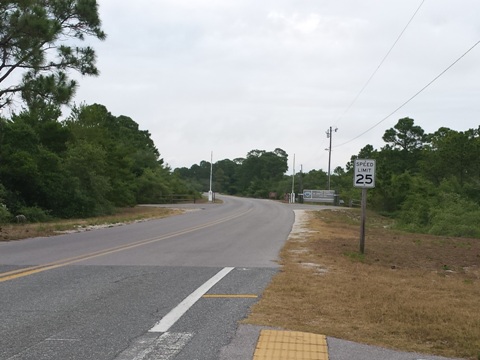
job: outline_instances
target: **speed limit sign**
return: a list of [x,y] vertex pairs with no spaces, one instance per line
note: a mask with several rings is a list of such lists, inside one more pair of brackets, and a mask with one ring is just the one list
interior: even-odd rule
[[375,169],[376,161],[372,159],[356,159],[354,163],[354,187],[361,188],[375,188]]

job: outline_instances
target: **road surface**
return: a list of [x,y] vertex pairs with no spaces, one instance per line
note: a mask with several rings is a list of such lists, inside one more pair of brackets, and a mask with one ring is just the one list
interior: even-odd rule
[[289,235],[294,219],[294,212],[287,206],[276,202],[225,197],[223,204],[196,205],[196,210],[170,218],[59,236],[0,243],[0,359],[77,359],[81,360],[172,359],[216,359],[222,347],[228,345],[235,333],[238,321],[246,316],[249,307],[255,302],[278,268],[276,261],[278,253]]
[[[189,206],[185,214],[168,218],[72,234],[0,243],[0,360],[251,360],[261,327],[238,325],[238,321],[244,318],[278,269],[278,253],[288,237],[294,221],[294,209],[305,207],[270,201],[223,197],[224,203]],[[441,360],[445,358],[399,352],[328,338],[330,360],[410,360],[414,359]]]

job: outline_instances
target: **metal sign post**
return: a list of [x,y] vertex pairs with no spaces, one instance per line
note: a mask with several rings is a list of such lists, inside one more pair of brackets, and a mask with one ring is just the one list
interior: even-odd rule
[[356,159],[354,169],[354,187],[361,188],[362,190],[361,222],[360,233],[360,250],[361,254],[364,254],[365,246],[365,232],[366,214],[367,192],[367,188],[375,188],[375,168],[376,164],[375,160],[369,159]]
[[361,216],[360,237],[360,253],[364,255],[365,243],[365,234],[366,214],[366,209],[367,193],[367,189],[363,187],[362,191],[361,212]]

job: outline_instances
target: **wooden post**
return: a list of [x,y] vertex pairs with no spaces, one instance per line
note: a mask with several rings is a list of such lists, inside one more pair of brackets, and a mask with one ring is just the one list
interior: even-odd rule
[[366,213],[367,192],[367,188],[362,188],[362,192],[361,217],[360,239],[360,253],[364,255],[365,245],[365,233]]

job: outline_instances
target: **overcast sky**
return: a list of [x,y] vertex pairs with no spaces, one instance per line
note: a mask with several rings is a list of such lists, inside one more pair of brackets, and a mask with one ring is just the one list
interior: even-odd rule
[[[99,77],[81,79],[75,103],[102,104],[115,116],[124,115],[131,117],[142,129],[149,131],[165,162],[172,167],[189,167],[213,156],[213,161],[245,157],[248,151],[255,149],[271,151],[280,147],[289,154],[290,168],[295,154],[297,170],[328,169],[328,140],[325,132],[331,126],[339,130],[333,134],[332,168],[345,165],[365,145],[370,144],[378,149],[384,145],[382,137],[386,129],[393,127],[401,117],[410,117],[427,132],[433,132],[443,126],[462,131],[480,126],[480,44],[428,88],[392,116],[386,117],[442,72],[480,39],[480,1],[476,0],[339,0],[156,0],[97,0],[107,40],[101,43],[87,38],[87,43],[94,47],[98,56]],[[418,12],[383,64],[353,105],[349,107],[419,7]],[[378,126],[352,141],[356,137],[382,120]]]

